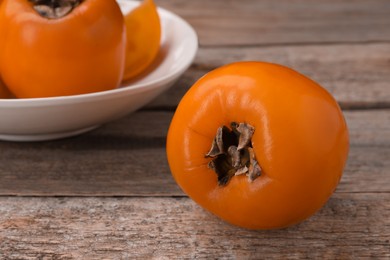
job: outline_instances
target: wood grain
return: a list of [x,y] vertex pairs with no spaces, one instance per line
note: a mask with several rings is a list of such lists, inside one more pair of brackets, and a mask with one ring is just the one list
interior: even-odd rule
[[127,259],[131,258],[144,259],[200,258],[239,259],[267,259],[277,256],[283,259],[349,259],[366,258],[385,259],[390,257],[390,194],[335,194],[321,211],[301,224],[284,230],[266,231],[249,231],[228,225],[200,208],[188,198],[0,198],[0,257],[8,259],[93,259]]
[[238,1],[230,0],[220,1],[198,0],[194,1],[182,0],[156,0],[156,4],[176,13],[184,18],[195,28],[199,35],[201,46],[246,45],[260,45],[318,43],[385,41],[390,41],[390,2],[385,0],[368,1],[364,0],[321,0],[317,1],[303,0],[281,0],[277,1],[269,0],[244,0]]
[[[126,117],[85,135],[57,141],[37,143],[20,143],[0,142],[0,195],[37,196],[179,196],[184,195],[172,179],[165,155],[165,137],[173,112],[147,112],[143,111]],[[351,138],[351,148],[348,163],[342,180],[336,192],[390,192],[390,176],[388,171],[390,164],[390,110],[369,110],[367,111],[346,111],[345,115],[349,126]]]
[[193,65],[170,90],[159,97],[147,107],[151,109],[156,109],[169,107],[174,108],[188,89],[202,76],[211,70],[228,63],[245,60],[257,60],[281,64],[290,67],[311,78],[328,90],[336,99],[344,109],[369,108],[390,108],[390,44],[348,44],[326,45],[294,46],[250,47],[240,48],[236,47],[226,48],[204,48],[200,49]]

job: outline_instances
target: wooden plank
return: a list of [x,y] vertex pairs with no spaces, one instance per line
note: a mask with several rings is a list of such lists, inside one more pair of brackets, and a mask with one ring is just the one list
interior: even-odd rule
[[254,45],[318,43],[351,42],[384,41],[390,41],[390,2],[385,0],[368,1],[364,0],[322,0],[318,1],[302,0],[282,0],[278,1],[268,0],[259,1],[255,0],[228,1],[224,0],[216,0],[212,1],[206,0],[189,1],[185,0],[155,0],[158,5],[174,12],[186,19],[198,32],[201,46],[242,45]]
[[272,258],[285,259],[357,259],[363,258],[386,259],[390,257],[390,194],[335,194],[321,211],[301,224],[284,230],[264,231],[251,231],[238,228],[225,223],[203,210],[188,198],[10,198],[0,198],[0,257],[7,259],[125,259],[131,258],[144,259],[159,258],[166,259],[179,258],[266,259]]
[[[37,143],[22,143],[0,142],[0,195],[37,196],[170,196],[179,196],[183,195],[171,176],[165,154],[165,137],[173,112],[138,112],[120,120],[111,123],[97,130],[81,136],[57,141]],[[345,112],[351,135],[351,147],[349,160],[337,192],[389,192],[390,175],[388,171],[390,167],[390,110],[374,110],[372,111],[349,111]]]
[[204,48],[200,49],[193,65],[170,90],[163,94],[150,104],[148,108],[175,107],[185,93],[196,80],[211,70],[228,63],[244,60],[258,60],[282,64],[292,68],[306,75],[319,83],[333,95],[343,108],[377,108],[390,107],[390,43],[385,44],[349,44],[327,45],[259,47],[231,48]]
[[124,118],[82,136],[49,142],[35,143],[22,143],[0,142],[0,195],[64,195],[68,196],[77,195],[95,195],[99,196],[112,195],[141,195],[181,194],[180,190],[170,176],[165,154],[165,138],[172,113],[160,112],[141,112]]

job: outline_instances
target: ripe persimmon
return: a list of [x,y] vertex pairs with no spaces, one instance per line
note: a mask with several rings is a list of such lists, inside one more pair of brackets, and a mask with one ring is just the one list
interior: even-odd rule
[[130,12],[125,15],[125,19],[127,35],[126,61],[123,80],[128,80],[133,78],[145,71],[145,70],[155,59],[160,48],[161,27],[160,20],[157,10],[157,8],[152,0],[144,0],[140,5]]
[[276,64],[257,62],[240,62],[227,65],[210,72],[194,84],[182,99],[175,113],[170,126],[167,139],[167,157],[173,177],[185,193],[203,207],[231,224],[250,229],[269,229],[286,227],[302,221],[318,211],[326,202],[334,191],[340,180],[347,158],[349,147],[349,137],[346,123],[337,102],[329,93],[315,82],[291,69]]
[[0,71],[2,79],[9,89],[19,98],[27,98],[61,96],[87,93],[113,89],[119,86],[123,76],[125,58],[126,36],[125,25],[123,15],[115,0],[3,0],[0,9]]

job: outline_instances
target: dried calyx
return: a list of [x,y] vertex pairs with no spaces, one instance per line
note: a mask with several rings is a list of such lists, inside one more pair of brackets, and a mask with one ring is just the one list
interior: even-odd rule
[[233,176],[238,175],[246,174],[251,182],[252,181],[261,175],[261,168],[256,159],[253,149],[251,139],[254,132],[254,127],[246,123],[238,123],[233,122],[231,125],[231,129],[225,126],[218,128],[217,133],[214,139],[210,150],[205,156],[213,158],[213,160],[209,162],[208,167],[215,171],[218,177],[218,184],[222,186],[226,185]]
[[57,19],[65,16],[71,12],[74,8],[80,4],[83,0],[28,0],[33,4],[33,8],[43,17],[50,19]]

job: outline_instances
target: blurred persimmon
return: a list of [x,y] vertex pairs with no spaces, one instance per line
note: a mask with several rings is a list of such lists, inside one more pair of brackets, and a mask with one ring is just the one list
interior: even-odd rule
[[133,78],[143,72],[144,72],[147,67],[152,64],[158,53],[160,46],[161,29],[160,20],[157,10],[157,8],[152,0],[144,0],[139,6],[127,14],[125,18],[127,37],[127,44],[126,55],[125,70],[123,80],[128,80]]
[[88,93],[113,89],[119,85],[123,77],[126,36],[124,18],[119,6],[115,0],[74,0],[70,1],[56,0],[3,0],[0,9],[0,70],[3,81],[16,97],[23,98],[62,96]]

